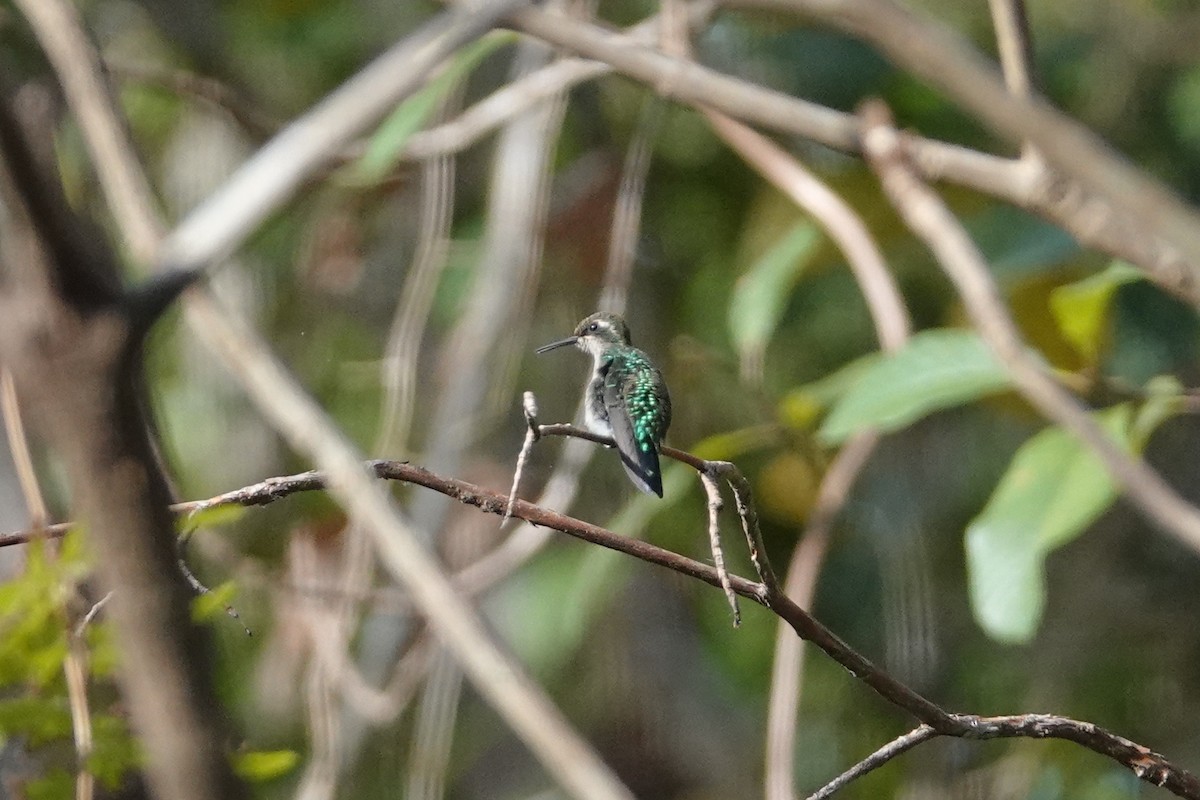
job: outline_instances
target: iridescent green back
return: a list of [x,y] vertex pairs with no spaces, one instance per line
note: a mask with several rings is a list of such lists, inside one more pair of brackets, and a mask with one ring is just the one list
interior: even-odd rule
[[604,402],[616,442],[629,476],[642,490],[662,495],[661,477],[658,449],[669,427],[671,419],[671,404],[667,389],[660,372],[641,351],[629,346],[616,346],[603,360],[601,368],[604,373]]

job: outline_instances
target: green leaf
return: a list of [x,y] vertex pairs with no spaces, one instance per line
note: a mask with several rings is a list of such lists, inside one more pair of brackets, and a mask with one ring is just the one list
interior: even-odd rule
[[290,750],[278,750],[276,751],[254,751],[235,754],[233,758],[233,766],[236,773],[247,781],[262,782],[271,780],[291,772],[300,760],[297,752]]
[[[1053,550],[1073,540],[1113,503],[1117,491],[1105,468],[1086,446],[1065,430],[1051,426],[1031,438],[1018,451],[983,511],[969,524],[965,536],[970,597],[976,620],[996,640],[1014,643],[1028,642],[1037,630],[1045,603],[1044,558]],[[1130,439],[1134,410],[1126,403],[1094,415],[1110,436],[1126,449],[1133,449]]]
[[864,429],[890,431],[904,427],[936,410],[963,404],[1007,389],[1010,384],[1007,372],[977,335],[963,330],[940,329],[921,332],[913,337],[903,350],[872,365],[835,405],[817,433],[825,443],[835,444]]
[[852,361],[819,379],[799,386],[788,392],[779,405],[779,416],[784,423],[794,428],[807,430],[812,428],[823,414],[836,402],[842,398],[869,370],[885,358],[881,352],[871,352]]
[[208,591],[195,597],[192,601],[191,615],[194,622],[201,622],[206,621],[225,613],[236,595],[237,590],[235,581],[228,581]]
[[24,695],[0,700],[0,738],[15,735],[26,736],[34,746],[70,736],[73,727],[66,696],[43,697],[31,695]]
[[1108,328],[1108,312],[1117,289],[1121,286],[1144,278],[1144,274],[1133,266],[1120,261],[1114,261],[1107,269],[1080,281],[1059,287],[1050,294],[1050,306],[1057,324],[1063,335],[1089,363],[1095,363],[1104,346]]
[[447,67],[424,87],[398,106],[395,110],[380,126],[368,142],[364,154],[354,166],[351,176],[352,181],[362,184],[373,184],[385,177],[395,166],[409,138],[422,128],[446,95],[487,56],[503,45],[515,41],[515,34],[508,32],[492,32],[459,51]]
[[698,457],[708,460],[735,460],[755,451],[778,446],[778,431],[773,425],[756,425],[711,435],[691,446],[692,453]]
[[138,742],[133,737],[124,718],[108,713],[96,713],[93,717],[93,745],[87,761],[88,768],[102,785],[112,791],[116,790],[130,770],[141,765],[143,761]]
[[68,800],[75,796],[75,776],[62,768],[51,768],[44,776],[35,778],[24,784],[22,795],[29,800]]
[[743,362],[760,360],[781,317],[792,288],[818,250],[822,237],[818,228],[810,222],[804,221],[793,226],[752,265],[736,282],[728,313],[728,322],[733,343]]

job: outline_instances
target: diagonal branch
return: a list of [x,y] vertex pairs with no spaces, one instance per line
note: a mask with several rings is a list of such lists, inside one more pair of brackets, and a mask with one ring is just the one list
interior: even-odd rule
[[[975,740],[1026,738],[1067,740],[1126,766],[1140,778],[1182,797],[1200,800],[1200,780],[1154,751],[1094,724],[1053,715],[1035,714],[987,717],[949,712],[877,667],[783,594],[772,594],[765,585],[730,574],[729,585],[739,595],[765,607],[787,622],[800,637],[811,642],[887,701],[918,719],[933,733],[919,735],[921,742],[935,735]],[[461,480],[445,477],[406,462],[370,461],[364,466],[375,477],[425,487],[486,513],[515,517],[642,560],[720,588],[723,582],[716,568],[654,545],[519,499],[511,505],[505,494]],[[271,478],[254,485],[176,507],[179,512],[198,511],[223,505],[264,506],[296,493],[328,489],[336,482],[323,472],[311,471],[289,476]],[[567,425],[540,425],[540,435],[570,436],[611,446],[611,439]],[[664,455],[702,470],[709,462],[682,451],[664,447]],[[886,761],[908,748],[891,751]]]
[[[1137,264],[1156,283],[1193,304],[1200,305],[1200,257],[1182,257],[1184,241],[1200,250],[1200,227],[1194,224],[1191,211],[1160,185],[1128,165],[1081,126],[1042,102],[1009,97],[994,69],[982,57],[942,29],[915,20],[892,5],[873,0],[838,3],[800,0],[721,0],[724,7],[809,13],[866,38],[888,36],[887,55],[962,102],[967,94],[972,113],[980,103],[971,93],[977,81],[1003,96],[1003,120],[993,108],[980,118],[1000,126],[1015,141],[1052,139],[1064,131],[1072,141],[1086,144],[1081,150],[1056,145],[1053,166],[1011,160],[911,134],[902,134],[903,145],[925,179],[957,183],[1005,200],[1061,226],[1084,245]],[[695,107],[708,106],[740,120],[772,130],[799,135],[845,152],[860,153],[858,126],[854,116],[714,71],[691,60],[671,56],[601,27],[529,7],[508,17],[509,24],[521,31],[610,66],[650,86],[669,89],[668,97]],[[949,40],[950,52],[940,53],[937,45],[922,47],[930,30],[936,42]],[[948,88],[939,72],[952,76],[963,70],[969,75]],[[852,27],[840,14],[848,8],[864,30]],[[1126,196],[1122,182],[1128,178],[1141,194]],[[891,18],[899,17],[904,33],[887,29]],[[1169,219],[1154,216],[1161,207],[1172,209]],[[887,13],[872,17],[877,7]]]
[[[631,795],[511,656],[502,650],[465,599],[455,589],[431,554],[420,544],[394,502],[376,487],[362,468],[359,454],[253,332],[225,314],[205,292],[192,292],[185,305],[185,318],[195,333],[221,357],[269,420],[301,452],[328,470],[330,492],[343,502],[351,518],[370,532],[385,567],[406,586],[436,635],[455,653],[481,693],[565,788],[579,797],[625,799]],[[497,15],[517,4],[512,0],[499,0],[480,10],[445,13],[415,37],[389,51],[293,127],[289,127],[192,216],[159,260],[184,274],[236,246],[255,224],[287,198],[313,167],[333,156],[337,146],[406,92],[416,88],[424,74],[456,46],[485,31]],[[86,116],[79,117],[87,142],[107,135],[124,144],[114,166],[128,183],[147,183],[121,130],[99,130],[115,120]],[[153,208],[144,202],[137,206],[148,240],[161,225]],[[74,63],[59,76],[70,84],[87,72],[87,66]],[[155,249],[156,241],[138,241],[137,253]],[[120,219],[126,241],[139,234]],[[314,150],[306,134],[323,143],[324,150]],[[85,91],[77,87],[68,95],[76,102]],[[113,608],[123,608],[122,592],[113,598]],[[250,194],[243,198],[235,191],[239,186]],[[79,24],[64,14],[63,24]],[[329,127],[315,130],[314,119]],[[167,501],[163,496],[160,508],[165,516]],[[110,196],[117,188],[104,185]],[[92,155],[105,156],[98,147]],[[178,791],[165,796],[186,796]]]
[[1017,144],[1032,143],[1051,164],[1158,239],[1176,250],[1178,258],[1176,281],[1195,304],[1200,301],[1200,215],[1169,188],[1128,161],[1083,124],[1066,116],[1039,96],[1021,97],[1009,92],[993,64],[956,33],[889,0],[724,0],[724,6],[800,13],[868,41],[899,66],[939,89],[997,134]]
[[372,62],[301,117],[297,118],[246,162],[223,186],[194,210],[167,237],[157,255],[157,263],[171,270],[198,270],[236,249],[255,228],[289,199],[303,182],[367,127],[424,84],[429,73],[461,46],[487,31],[501,15],[525,4],[526,0],[495,0],[466,9],[446,11]]
[[955,217],[906,162],[887,108],[879,102],[864,106],[864,146],[890,200],[913,231],[927,244],[956,288],[976,329],[1010,374],[1018,390],[1036,409],[1084,443],[1100,460],[1113,479],[1149,520],[1194,550],[1200,550],[1200,511],[1179,495],[1156,471],[1118,446],[1088,414],[1085,408],[1047,372],[1045,366],[1030,354],[1008,312],[980,251]]
[[937,732],[927,725],[922,724],[912,731],[896,738],[853,766],[809,796],[806,800],[826,800],[848,784],[885,764],[895,758],[922,743],[938,736]]

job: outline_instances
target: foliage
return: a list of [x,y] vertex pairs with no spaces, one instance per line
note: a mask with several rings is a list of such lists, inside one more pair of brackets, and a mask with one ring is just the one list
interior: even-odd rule
[[[1058,710],[1128,734],[1192,766],[1200,763],[1192,725],[1199,696],[1196,559],[1124,507],[1109,476],[1079,442],[1023,404],[929,254],[887,207],[873,174],[856,159],[783,136],[779,139],[862,215],[899,281],[918,332],[900,353],[881,355],[862,296],[832,240],[737,159],[694,112],[671,105],[653,144],[627,315],[638,342],[665,372],[676,410],[668,442],[706,457],[734,459],[754,482],[772,560],[784,571],[837,449],[860,430],[885,434],[836,523],[812,608],[832,629],[929,696],[963,711]],[[423,463],[439,432],[431,425],[464,348],[487,348],[486,368],[470,376],[482,399],[464,425],[455,472],[505,490],[523,429],[519,390],[536,390],[545,422],[569,419],[577,401],[585,360],[534,360],[530,344],[558,338],[596,305],[625,151],[641,127],[652,88],[610,75],[571,90],[555,151],[538,284],[503,288],[487,282],[495,249],[495,136],[457,157],[444,270],[413,280],[427,196],[423,168],[404,159],[404,145],[446,105],[448,114],[483,97],[512,74],[516,36],[498,32],[468,47],[263,230],[216,278],[217,289],[258,324],[308,388],[364,450]],[[742,631],[730,631],[721,594],[604,551],[553,539],[546,550],[478,600],[492,622],[588,736],[651,797],[743,797],[761,794],[762,735],[772,656],[773,619],[750,607]],[[434,3],[305,2],[93,3],[83,7],[114,63],[133,54],[164,74],[195,70],[235,89],[248,108],[223,109],[162,82],[117,76],[136,141],[171,215],[181,215],[267,134],[243,119],[288,120],[441,7]],[[1192,495],[1200,430],[1187,402],[1200,374],[1200,329],[1193,313],[1128,266],[1084,249],[1049,222],[948,183],[937,188],[982,249],[1029,349],[1084,401],[1114,439]],[[301,590],[296,541],[314,542],[314,573],[323,581],[341,565],[348,546],[340,515],[327,499],[308,496],[249,511],[212,511],[180,524],[195,537],[198,568],[216,587],[192,611],[213,625],[221,693],[246,740],[235,761],[263,797],[291,796],[310,757],[303,613],[344,599]],[[1030,4],[1040,80],[1051,98],[1140,165],[1194,197],[1200,189],[1200,79],[1186,32],[1200,20],[1188,3]],[[948,101],[856,40],[779,17],[721,12],[695,41],[702,63],[842,110],[882,95],[905,128],[992,153],[1010,152]],[[297,463],[209,358],[171,324],[158,332],[146,357],[171,462],[183,495],[196,498],[311,466]],[[54,560],[32,547],[24,572],[0,585],[0,731],[49,750],[72,735],[61,670],[68,642],[63,609],[89,569],[74,536]],[[1066,799],[1131,795],[1134,790],[1099,760],[1041,744],[984,743],[893,764],[846,797],[987,793]],[[806,786],[820,783],[897,732],[897,717],[837,668],[808,653],[795,770]],[[704,496],[687,468],[667,467],[664,501],[634,494],[610,452],[596,452],[569,513],[707,560]],[[547,781],[469,692],[458,706],[447,778],[449,797],[533,796]],[[109,691],[117,650],[102,615],[88,627],[96,746],[89,767],[110,786],[138,762]],[[412,436],[387,453],[376,450],[392,377],[383,377],[396,308],[425,299],[432,311],[412,340]],[[413,713],[364,734],[342,796],[390,797],[410,778]],[[360,616],[349,655],[365,658],[407,629],[405,603],[373,572],[346,606]],[[79,134],[66,122],[55,144],[69,195],[83,209],[103,208]],[[458,564],[500,541],[493,524],[457,516],[433,544]],[[915,2],[992,53],[994,40],[982,4]],[[496,304],[519,309],[512,325],[467,317],[480,291],[512,291]],[[540,442],[521,492],[530,499],[557,462],[557,443]],[[621,0],[598,6],[606,24],[633,22],[658,5]],[[741,535],[727,510],[721,529],[732,570],[749,571]],[[55,760],[29,794],[66,796],[72,774]],[[253,640],[222,619],[238,574],[238,611],[256,619]],[[24,72],[42,68],[28,45],[11,50]],[[418,490],[396,491],[407,514],[426,501]],[[367,676],[383,685],[395,658]]]
[[[67,611],[82,583],[90,573],[90,560],[83,546],[83,535],[75,529],[60,543],[36,541],[27,548],[24,573],[0,586],[0,691],[0,742],[16,737],[51,758],[57,744],[72,743],[73,725],[63,668],[72,636],[83,635],[87,645],[89,678],[97,690],[110,687],[115,652],[109,625],[102,620],[92,621],[81,635],[72,632]],[[110,706],[90,702],[93,748],[86,765],[104,787],[115,789],[138,763],[139,754],[124,718],[115,703]],[[57,767],[24,787],[30,797],[58,798],[74,796],[74,780],[71,772]]]

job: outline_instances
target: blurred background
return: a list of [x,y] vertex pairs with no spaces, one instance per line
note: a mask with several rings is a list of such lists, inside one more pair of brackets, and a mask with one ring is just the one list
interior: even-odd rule
[[[443,123],[505,84],[559,58],[545,46],[496,32],[455,61],[417,108],[409,104],[268,223],[213,279],[223,300],[254,320],[308,389],[370,457],[399,458],[506,492],[525,429],[520,393],[534,391],[545,423],[574,417],[589,364],[575,351],[532,355],[600,306],[623,309],[635,341],[663,369],[675,406],[670,445],[738,463],[755,487],[770,556],[780,573],[789,565],[836,447],[816,435],[823,418],[878,342],[860,292],[839,252],[815,224],[732,154],[701,117],[620,76],[597,76],[459,147]],[[1118,502],[1045,560],[1045,610],[1023,641],[988,634],[972,609],[963,539],[1021,446],[1046,423],[1013,394],[1002,392],[928,417],[885,436],[854,486],[823,553],[812,609],[819,619],[891,673],[948,709],[982,714],[1052,712],[1094,722],[1200,770],[1200,558]],[[203,522],[191,545],[191,565],[219,598],[204,611],[217,651],[218,679],[259,797],[554,798],[562,792],[442,655],[331,500],[315,493]],[[395,488],[414,525],[475,595],[489,622],[639,797],[687,800],[760,796],[776,620],[748,602],[736,631],[720,591],[629,558],[459,508],[426,491]],[[106,58],[167,217],[178,220],[277,129],[439,10],[437,3],[369,0],[85,0],[80,7]],[[1172,0],[1030,0],[1038,81],[1054,102],[1187,197],[1200,190],[1200,7]],[[1081,355],[1051,313],[1052,293],[1107,268],[1107,255],[1083,251],[1061,230],[985,196],[948,186],[942,193],[985,252],[1026,338],[1063,373],[1138,387],[1163,374],[1191,387],[1200,379],[1196,313],[1143,280],[1114,288],[1097,352]],[[697,58],[712,67],[842,110],[881,95],[906,129],[993,153],[1015,154],[948,102],[853,39],[772,15],[718,13],[693,38]],[[179,494],[196,499],[310,467],[289,453],[213,360],[171,319],[157,331],[149,357],[152,388]],[[1165,796],[1114,763],[1069,743],[943,741],[929,743],[841,792],[843,798],[1125,798]],[[612,453],[566,439],[539,442],[521,485],[522,496],[701,560],[709,560],[704,493],[688,470],[668,468],[665,500],[637,494]],[[70,725],[63,718],[53,613],[0,627],[4,748],[45,797],[70,795]],[[805,651],[794,773],[803,795],[914,724],[819,652]],[[802,140],[779,140],[862,215],[898,281],[917,330],[966,326],[957,297],[927,251],[905,230],[862,161]],[[96,713],[104,722],[109,787],[129,786],[130,747],[106,671],[111,648],[102,621],[93,630]],[[1186,413],[1161,424],[1145,455],[1185,496],[1200,502],[1195,466],[1200,426]],[[69,197],[109,224],[77,128],[59,107],[54,139]],[[47,67],[18,13],[0,7],[3,66],[53,103]],[[995,51],[986,2],[913,2],[991,53]],[[84,568],[31,578],[37,555],[6,549],[4,601],[37,605],[36,581],[85,581]],[[6,450],[0,456],[0,521],[6,531],[25,526]],[[659,11],[656,3],[606,0],[590,11],[610,25],[630,25]],[[723,526],[730,570],[753,575],[733,514]],[[43,477],[60,513],[66,503],[49,460]],[[32,710],[47,723],[35,734],[22,727]],[[231,601],[254,636],[222,613]]]

